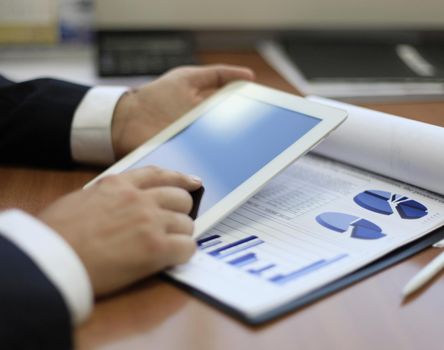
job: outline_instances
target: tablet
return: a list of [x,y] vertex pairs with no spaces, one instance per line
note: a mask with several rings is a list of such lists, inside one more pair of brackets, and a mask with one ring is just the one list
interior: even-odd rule
[[199,236],[243,203],[260,189],[270,180],[298,158],[315,146],[346,119],[346,112],[338,109],[315,103],[293,95],[249,82],[238,81],[228,85],[186,114],[97,177],[90,184],[107,175],[121,173],[129,170],[151,165],[198,176],[203,179],[204,190],[195,222],[195,237]]

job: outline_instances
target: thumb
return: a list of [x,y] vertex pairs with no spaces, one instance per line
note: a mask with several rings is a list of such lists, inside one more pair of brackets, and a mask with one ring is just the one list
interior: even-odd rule
[[221,87],[230,82],[237,80],[255,80],[255,74],[251,69],[244,67],[228,65],[211,65],[209,66],[193,68],[187,71],[189,81],[192,86],[200,90],[211,89],[216,89]]

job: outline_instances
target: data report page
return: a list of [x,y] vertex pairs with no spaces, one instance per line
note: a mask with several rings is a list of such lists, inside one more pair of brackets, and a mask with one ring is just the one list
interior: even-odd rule
[[308,155],[298,161],[274,179],[262,190],[236,211],[197,240],[198,251],[189,263],[175,268],[167,272],[170,276],[199,290],[251,317],[256,317],[325,285],[358,269],[393,250],[430,232],[444,224],[444,202],[440,196],[318,156]]

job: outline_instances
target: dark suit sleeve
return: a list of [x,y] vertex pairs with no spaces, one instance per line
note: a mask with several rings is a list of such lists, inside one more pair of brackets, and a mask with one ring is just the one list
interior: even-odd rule
[[18,83],[11,82],[0,75],[0,163],[10,163],[56,167],[66,167],[72,164],[70,145],[70,138],[71,126],[74,113],[89,87],[52,79],[39,79]]
[[70,315],[62,296],[55,287],[33,262],[30,258],[11,242],[0,235],[0,279],[1,283],[0,294],[0,348],[5,349],[72,349],[72,339]]

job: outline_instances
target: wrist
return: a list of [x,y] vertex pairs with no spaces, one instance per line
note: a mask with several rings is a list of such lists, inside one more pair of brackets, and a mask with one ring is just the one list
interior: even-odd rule
[[114,110],[111,127],[111,131],[112,145],[113,149],[116,159],[120,159],[129,151],[125,143],[125,131],[128,127],[128,125],[131,121],[131,117],[136,109],[136,90],[131,90],[124,93],[118,101]]

